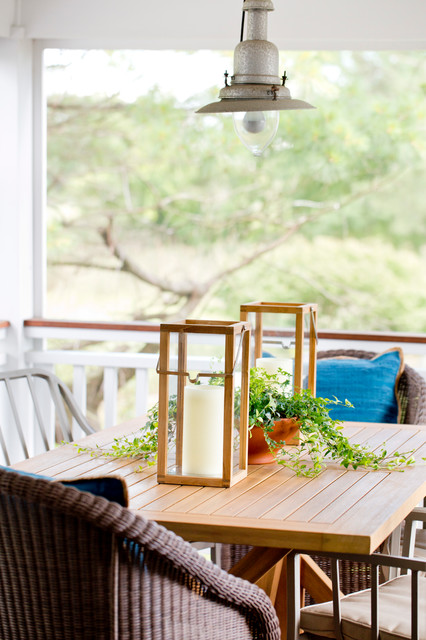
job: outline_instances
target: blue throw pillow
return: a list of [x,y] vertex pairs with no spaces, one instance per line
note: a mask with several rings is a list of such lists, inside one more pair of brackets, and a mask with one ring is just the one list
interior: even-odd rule
[[319,359],[317,363],[317,397],[332,398],[336,397],[343,402],[348,399],[355,407],[336,406],[330,410],[330,417],[337,420],[386,423],[397,423],[400,411],[396,390],[399,378],[403,370],[403,353],[398,347],[385,352],[370,360],[355,358],[341,358]]
[[[127,486],[125,480],[119,477],[113,476],[105,476],[97,478],[85,478],[70,480],[63,480],[57,481],[62,484],[73,487],[81,491],[85,491],[97,496],[103,497],[113,502],[118,502],[121,506],[128,507],[128,497]],[[14,469],[9,467],[0,466],[1,469],[23,475],[52,481],[56,481],[55,479],[47,476],[36,474]]]

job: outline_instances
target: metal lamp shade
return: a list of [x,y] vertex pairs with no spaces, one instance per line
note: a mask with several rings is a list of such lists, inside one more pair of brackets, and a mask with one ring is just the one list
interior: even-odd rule
[[[211,103],[201,108],[196,112],[201,114],[216,113],[237,113],[264,112],[315,108],[305,101],[292,99],[289,91],[285,85],[286,76],[279,78],[279,53],[277,47],[267,40],[267,12],[274,10],[271,0],[245,0],[243,7],[243,17],[247,12],[247,39],[238,44],[234,52],[234,73],[228,85],[228,74],[225,72],[225,86],[221,89],[218,102]],[[270,135],[259,126],[257,131],[238,125],[234,119],[235,129],[242,142],[256,155],[260,155],[274,137],[278,126],[278,122]]]
[[270,111],[295,110],[300,109],[310,109],[315,108],[306,101],[289,98],[277,98],[275,101],[273,98],[255,99],[240,99],[224,98],[217,102],[211,103],[199,109],[196,113],[222,113],[245,112]]

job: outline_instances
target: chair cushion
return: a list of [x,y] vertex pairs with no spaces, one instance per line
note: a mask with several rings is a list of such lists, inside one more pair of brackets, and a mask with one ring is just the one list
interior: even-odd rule
[[60,480],[59,482],[68,486],[72,486],[81,491],[85,491],[117,503],[124,507],[128,507],[128,494],[126,482],[123,478],[114,476],[104,476],[106,477],[88,478],[84,478],[73,480]]
[[354,408],[339,406],[333,407],[330,411],[330,417],[336,420],[387,423],[397,423],[399,419],[400,409],[396,391],[398,382],[404,367],[402,349],[396,348],[380,354],[371,360],[345,357],[318,359],[317,364],[317,396],[331,399],[336,397],[343,402],[347,399],[353,404]]
[[[62,480],[58,481],[62,484],[73,487],[81,491],[85,491],[97,496],[103,497],[113,502],[116,502],[122,506],[128,507],[128,494],[126,482],[123,478],[115,476],[106,476],[104,477],[82,478],[78,479]],[[51,477],[27,472],[8,467],[0,466],[4,470],[13,472],[18,474],[53,481],[57,481]]]
[[[411,576],[404,575],[396,578],[380,586],[379,593],[379,614],[380,636],[381,640],[411,640]],[[341,601],[342,623],[342,631],[344,640],[370,640],[371,634],[371,600],[370,589],[345,596]],[[335,638],[333,631],[333,606],[331,602],[305,607],[301,612],[301,628],[311,634],[328,638]],[[426,578],[419,577],[419,614],[420,640],[426,640]]]

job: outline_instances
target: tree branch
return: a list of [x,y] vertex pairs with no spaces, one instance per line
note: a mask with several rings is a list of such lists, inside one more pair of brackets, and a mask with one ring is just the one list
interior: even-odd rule
[[205,285],[196,285],[193,283],[182,283],[176,284],[170,281],[156,276],[141,267],[129,258],[113,237],[112,218],[107,226],[98,230],[100,236],[111,253],[115,257],[120,261],[120,270],[131,274],[140,280],[146,283],[156,287],[162,291],[175,293],[176,295],[187,298],[191,298],[195,294],[202,296],[205,291]]
[[[344,201],[329,204],[297,200],[293,202],[293,207],[305,207],[310,209],[310,213],[288,223],[283,233],[271,240],[264,243],[232,265],[219,271],[213,276],[203,282],[174,283],[142,268],[131,259],[117,242],[113,233],[113,215],[108,215],[108,224],[104,227],[97,230],[102,240],[109,251],[120,263],[117,267],[88,262],[66,261],[58,263],[51,262],[63,266],[71,266],[93,268],[101,270],[120,271],[127,273],[165,293],[171,293],[177,296],[175,304],[179,304],[180,298],[182,303],[178,313],[178,317],[184,317],[193,312],[206,294],[221,280],[249,265],[262,256],[277,249],[305,225],[312,222],[325,215],[339,210],[394,181],[396,176],[392,175],[371,184],[367,188],[347,196]],[[163,199],[169,203],[176,199],[185,198],[187,194],[179,194],[179,196]],[[160,317],[160,313],[152,317]],[[166,318],[168,313],[163,313]]]
[[235,264],[219,272],[212,278],[208,281],[208,289],[218,281],[236,272],[252,263],[263,255],[274,250],[283,244],[293,235],[308,223],[314,221],[328,213],[340,210],[352,203],[370,194],[379,190],[389,183],[400,177],[400,173],[396,175],[391,175],[381,180],[369,185],[369,187],[350,195],[341,203],[337,202],[323,207],[317,206],[320,204],[309,201],[295,201],[292,206],[308,206],[310,209],[314,203],[315,205],[313,212],[309,215],[302,216],[296,221],[287,225],[287,230],[277,238],[264,244]]

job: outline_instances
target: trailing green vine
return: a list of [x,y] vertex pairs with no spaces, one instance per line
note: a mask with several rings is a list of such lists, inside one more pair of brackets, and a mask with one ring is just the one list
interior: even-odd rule
[[[280,370],[279,374],[268,374],[265,370],[254,368],[250,371],[249,415],[249,429],[256,425],[263,429],[266,442],[276,458],[277,463],[292,470],[298,476],[315,477],[325,468],[330,460],[336,461],[345,468],[353,468],[399,470],[415,464],[414,451],[388,453],[385,445],[376,453],[366,446],[352,443],[342,432],[343,427],[342,422],[331,418],[329,412],[333,405],[353,406],[347,400],[343,403],[336,398],[332,399],[314,397],[309,390],[303,390],[292,395],[289,375]],[[144,463],[150,465],[156,463],[158,444],[158,403],[148,411],[146,424],[139,430],[130,436],[115,438],[111,447],[85,447],[77,443],[78,453],[87,453],[94,457],[127,458],[141,458]],[[284,441],[278,442],[270,438],[276,419],[297,417],[300,431],[300,445],[288,446]],[[169,402],[169,422],[168,435],[169,443],[175,443],[176,396],[171,396]],[[236,407],[240,406],[237,392],[236,397]],[[143,469],[145,464],[141,464],[135,471]]]
[[[278,464],[289,468],[299,476],[315,477],[324,469],[330,459],[336,461],[345,468],[385,469],[390,470],[403,468],[414,464],[413,450],[388,454],[385,446],[376,454],[366,446],[351,443],[342,432],[343,426],[342,422],[331,418],[329,412],[334,405],[353,406],[347,399],[344,403],[336,398],[332,399],[312,396],[311,390],[304,389],[293,395],[290,391],[290,376],[280,369],[278,374],[268,374],[265,370],[255,368],[250,371],[249,417],[249,426],[261,426],[270,450],[274,455]],[[276,420],[296,417],[299,424],[300,434],[300,444],[292,446],[286,445],[285,441],[278,442],[269,438]]]
[[[86,453],[93,457],[120,458],[141,458],[146,464],[151,465],[155,464],[157,459],[158,445],[158,402],[147,412],[147,420],[145,425],[129,436],[125,436],[114,438],[113,444],[108,448],[99,446],[93,447],[85,447],[78,443],[75,443],[78,453]],[[169,402],[169,422],[168,435],[169,443],[173,442],[175,437],[176,401],[176,396],[171,396]],[[134,470],[140,471],[144,468],[144,464],[142,464]]]

